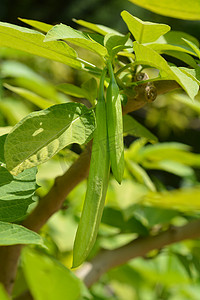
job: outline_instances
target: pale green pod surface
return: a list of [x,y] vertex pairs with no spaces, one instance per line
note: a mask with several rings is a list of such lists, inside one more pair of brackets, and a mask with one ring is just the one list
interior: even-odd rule
[[94,133],[94,137],[93,142],[90,169],[87,186],[86,196],[82,213],[75,239],[73,251],[73,267],[78,267],[86,259],[94,245],[98,231],[99,226],[101,219],[104,206],[108,183],[109,177],[110,166],[108,146],[107,127],[105,100],[103,94],[105,71],[104,71],[101,78],[100,87],[101,90],[96,108],[96,119],[97,127]]
[[122,183],[121,182],[123,178],[124,168],[124,154],[123,131],[123,124],[122,113],[121,100],[119,92],[119,88],[116,82],[113,71],[111,63],[108,63],[110,78],[110,82],[107,91],[106,103],[107,111],[108,136],[109,142],[109,146],[111,166],[113,174],[118,183]]

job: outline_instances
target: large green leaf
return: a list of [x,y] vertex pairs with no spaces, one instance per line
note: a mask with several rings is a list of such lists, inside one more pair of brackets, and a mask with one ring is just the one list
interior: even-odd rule
[[199,0],[189,0],[191,1],[185,0],[175,0],[177,1],[171,0],[128,0],[139,6],[159,14],[172,17],[181,19],[196,20],[200,20],[200,4]]
[[24,249],[22,255],[22,264],[26,280],[30,290],[35,300],[42,300],[46,299],[51,300],[65,300],[63,299],[72,300],[76,300],[83,299],[81,293],[82,286],[81,285],[81,281],[69,270],[65,267],[61,263],[50,257],[44,254],[35,251],[30,249]]
[[182,72],[176,67],[170,67],[164,58],[163,58],[156,52],[148,47],[141,45],[136,42],[134,42],[134,48],[136,56],[136,63],[139,64],[148,65],[158,69],[162,71],[163,78],[177,81],[180,85],[187,93],[191,99],[195,99],[193,98],[197,95],[199,88],[198,83],[193,79]]
[[37,187],[36,180],[36,175],[37,169],[33,168],[26,170],[20,174],[16,176],[12,176],[4,167],[0,167],[0,221],[7,221],[12,222],[20,219],[26,215],[27,211],[29,205],[33,202],[32,197],[34,194]]
[[74,29],[69,26],[62,24],[58,24],[60,25],[56,25],[51,29],[49,30],[44,40],[46,42],[53,41],[61,39],[63,39],[70,42],[71,43],[96,53],[104,57],[107,53],[106,48],[101,45],[88,37],[81,32]]
[[168,32],[170,30],[170,26],[163,24],[154,23],[150,22],[145,22],[136,17],[132,16],[131,14],[126,11],[124,11],[120,14],[127,25],[130,32],[131,32],[137,42],[142,43],[148,43],[152,42],[156,40],[161,36]]
[[77,60],[77,55],[75,51],[65,43],[61,41],[55,41],[48,43],[43,42],[45,36],[41,33],[30,29],[14,25],[8,23],[0,22],[0,46],[5,47],[21,50],[26,52],[53,60],[61,62],[70,66],[74,68],[78,68],[78,69],[82,68],[82,64]]
[[5,245],[24,244],[34,244],[43,245],[43,241],[41,237],[36,233],[20,225],[3,222],[0,221],[0,244],[1,246]]
[[5,154],[6,166],[15,176],[23,170],[40,164],[46,161],[65,147],[70,144],[73,143],[83,144],[90,140],[95,127],[95,119],[93,110],[88,110],[84,105],[76,103],[66,103],[52,106],[45,110],[31,113],[15,126],[7,137],[5,144]]
[[125,115],[123,118],[123,130],[125,135],[132,135],[138,137],[143,137],[147,139],[148,141],[153,142],[157,142],[158,140],[156,136],[154,135],[146,128],[138,122],[132,117],[128,115]]

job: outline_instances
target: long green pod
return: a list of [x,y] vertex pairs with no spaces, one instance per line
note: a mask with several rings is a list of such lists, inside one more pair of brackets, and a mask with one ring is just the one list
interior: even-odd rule
[[110,82],[107,91],[106,101],[107,115],[108,135],[111,166],[113,174],[118,183],[121,183],[123,177],[124,169],[124,154],[123,131],[123,125],[122,112],[121,101],[120,97],[119,88],[116,82],[111,62],[108,60],[108,67],[110,78]]
[[101,219],[104,206],[108,183],[110,170],[110,165],[108,143],[106,110],[104,94],[104,81],[107,69],[104,69],[101,76],[99,89],[98,102],[96,106],[96,122],[97,126],[94,134],[90,167],[90,170],[88,179],[86,195],[83,209],[80,221],[76,235],[74,244],[73,253],[73,267],[78,267],[87,257],[91,250],[94,245],[98,231],[99,226]]

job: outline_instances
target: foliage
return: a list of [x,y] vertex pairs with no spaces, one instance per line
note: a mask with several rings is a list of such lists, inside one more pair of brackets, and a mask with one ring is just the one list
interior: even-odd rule
[[[22,250],[21,259],[12,296],[13,300],[28,289],[36,300],[45,299],[149,299],[196,299],[199,292],[199,241],[177,243],[162,251],[165,244],[147,251],[144,258],[129,257],[121,267],[120,259],[88,290],[82,281],[78,272],[85,269],[83,264],[75,275],[71,267],[77,267],[85,261],[92,262],[99,259],[102,249],[118,253],[129,244],[140,241],[148,241],[170,231],[170,227],[187,225],[199,219],[199,205],[200,188],[198,175],[200,164],[200,155],[192,151],[186,142],[159,142],[160,134],[156,135],[130,115],[125,114],[148,104],[146,124],[154,125],[168,133],[175,128],[184,129],[189,124],[183,120],[199,116],[199,42],[189,34],[173,31],[168,25],[145,22],[123,10],[121,15],[129,30],[128,34],[124,35],[110,28],[76,19],[77,24],[86,27],[84,32],[63,24],[51,25],[36,21],[20,19],[35,29],[0,22],[0,55],[5,58],[1,65],[0,136],[0,245],[32,244]],[[195,19],[198,6],[187,5],[186,1],[181,2],[181,15],[179,5],[168,1],[167,6],[174,17]],[[31,221],[26,222],[37,207],[47,211],[46,221],[54,214],[38,235]],[[88,182],[84,181],[77,185],[87,174],[81,177],[83,171],[78,163],[91,145],[93,139],[92,151]],[[66,193],[58,180],[75,169],[76,164],[80,167]],[[140,1],[141,6],[163,13],[164,0],[160,6],[153,5],[158,1]],[[50,213],[48,203],[42,207],[53,189],[57,189],[53,196],[53,207]],[[79,83],[69,79],[69,74],[79,74]],[[178,189],[173,182],[167,183],[169,177],[179,181]],[[178,89],[169,96],[161,95],[168,90]],[[169,108],[169,120],[162,118],[162,108],[165,116]],[[174,57],[181,61],[181,66],[174,65]],[[7,297],[1,287],[0,293],[2,300]],[[180,106],[188,109],[180,114]],[[157,93],[161,94],[153,105]],[[60,196],[65,200],[58,204]],[[43,58],[33,58],[32,54]],[[180,116],[181,123],[176,125]],[[63,182],[66,187],[70,182]]]

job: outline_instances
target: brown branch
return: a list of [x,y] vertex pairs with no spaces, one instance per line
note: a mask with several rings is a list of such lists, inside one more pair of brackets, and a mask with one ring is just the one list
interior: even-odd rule
[[[91,152],[91,141],[86,149],[64,175],[56,178],[53,186],[47,194],[41,199],[36,207],[30,215],[24,220],[23,225],[32,230],[37,232],[48,220],[52,215],[60,209],[66,197],[73,189],[77,185],[88,176]],[[17,264],[22,245],[16,245],[12,246],[0,247],[0,283],[1,281],[10,294],[12,290],[17,268]],[[157,91],[149,89],[149,84],[145,84],[137,87],[136,91],[137,91],[136,95],[128,100],[127,105],[124,107],[123,114],[139,109],[147,103],[155,100],[157,92],[159,94],[177,88],[177,84],[172,81],[165,87],[166,81],[154,83]]]
[[167,245],[182,241],[182,240],[200,238],[200,220],[195,220],[183,226],[179,227],[171,227],[166,231],[159,234],[155,236],[151,236],[143,238],[139,238],[124,246],[114,250],[104,250],[99,253],[92,261],[87,263],[81,268],[77,270],[76,275],[83,280],[87,287],[89,287],[96,282],[97,282],[100,277],[109,270],[113,268],[128,262],[128,261],[137,257],[142,257],[152,250],[157,249],[161,249]]

